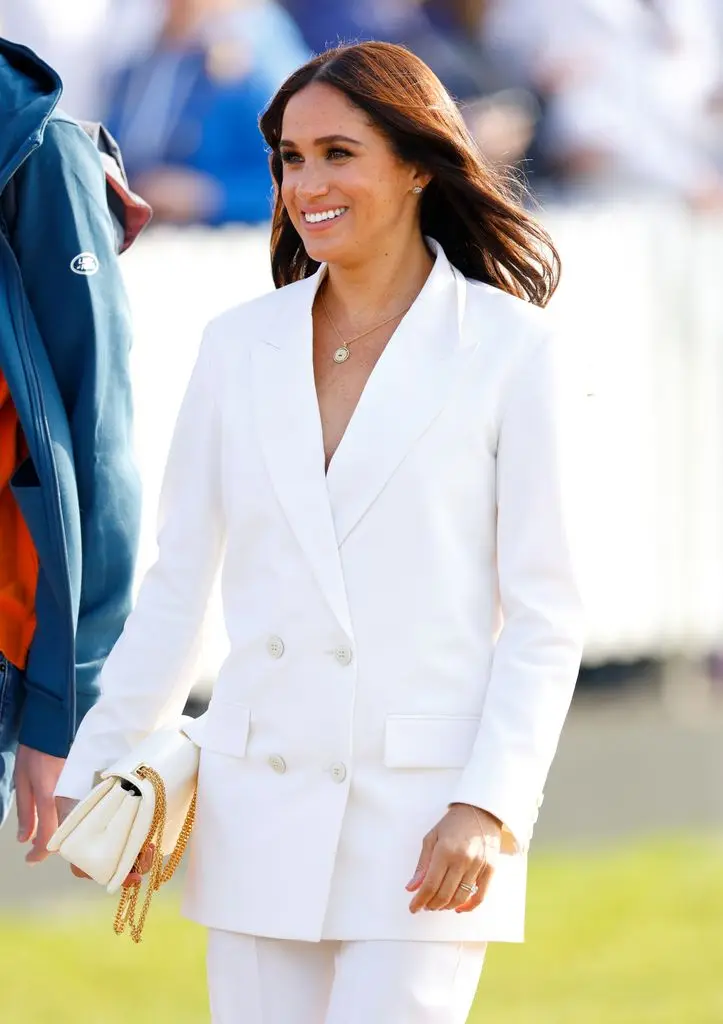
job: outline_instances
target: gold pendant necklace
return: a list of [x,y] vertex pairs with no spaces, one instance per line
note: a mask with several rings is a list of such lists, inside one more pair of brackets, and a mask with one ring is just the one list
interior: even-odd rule
[[377,324],[348,340],[345,340],[331,316],[322,290],[319,294],[325,314],[332,328],[342,344],[334,352],[332,357],[334,362],[338,364],[346,362],[349,358],[351,353],[349,347],[351,344],[370,334],[396,319],[400,318],[409,310],[410,306]]

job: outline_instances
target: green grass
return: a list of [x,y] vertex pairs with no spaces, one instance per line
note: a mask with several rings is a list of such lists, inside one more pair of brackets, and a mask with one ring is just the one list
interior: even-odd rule
[[[596,854],[545,854],[532,858],[527,945],[491,947],[477,1003],[469,1024],[502,1021],[506,1024],[723,1024],[723,844],[709,838],[643,844]],[[154,907],[142,946],[114,937],[108,924],[114,907],[109,901],[106,916],[94,911],[82,915],[0,919],[0,1022],[6,1024],[200,1024],[208,1020],[204,982],[204,931],[178,918],[174,902],[161,901]]]

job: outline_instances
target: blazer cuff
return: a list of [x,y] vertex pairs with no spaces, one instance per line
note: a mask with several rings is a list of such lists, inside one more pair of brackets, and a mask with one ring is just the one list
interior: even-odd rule
[[53,796],[80,800],[86,797],[94,787],[96,780],[96,769],[89,767],[77,758],[71,755],[60,775]]
[[465,772],[456,787],[449,802],[469,804],[497,817],[503,823],[502,844],[503,852],[511,852],[526,853],[529,849],[533,831],[543,799],[542,793],[530,808],[529,803],[515,798],[500,785],[489,779],[481,785]]

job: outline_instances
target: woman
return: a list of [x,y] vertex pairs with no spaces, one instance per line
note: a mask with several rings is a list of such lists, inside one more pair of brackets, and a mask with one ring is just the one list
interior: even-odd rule
[[277,190],[271,249],[277,291],[222,315],[208,327],[179,420],[167,470],[159,558],[105,670],[103,697],[81,726],[57,793],[72,799],[87,794],[94,774],[147,733],[181,714],[193,678],[191,657],[216,568],[222,562],[225,615],[232,645],[207,711],[190,731],[201,748],[198,809],[185,904],[185,913],[210,928],[208,963],[214,1024],[463,1024],[470,1009],[488,941],[522,938],[526,854],[544,783],[573,689],[581,650],[581,615],[568,524],[568,411],[573,408],[542,307],[554,289],[559,265],[546,236],[480,162],[453,102],[428,68],[409,52],[391,44],[368,43],[323,53],[290,77],[261,119]]

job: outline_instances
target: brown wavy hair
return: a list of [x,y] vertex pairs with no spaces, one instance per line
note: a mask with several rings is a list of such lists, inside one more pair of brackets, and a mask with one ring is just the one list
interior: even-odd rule
[[523,189],[510,172],[490,166],[477,148],[454,101],[431,69],[405,47],[381,42],[366,42],[327,50],[294,72],[281,87],[260,119],[260,128],[270,151],[270,167],[274,182],[275,203],[271,237],[271,263],[276,287],[309,277],[320,265],[309,257],[281,199],[283,165],[279,150],[284,112],[291,97],[314,81],[332,85],[368,115],[375,127],[385,135],[400,159],[432,175],[421,201],[421,231],[437,240],[452,264],[468,277],[484,282],[543,307],[556,289],[560,272],[560,258],[547,232],[523,206]]

